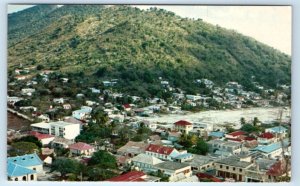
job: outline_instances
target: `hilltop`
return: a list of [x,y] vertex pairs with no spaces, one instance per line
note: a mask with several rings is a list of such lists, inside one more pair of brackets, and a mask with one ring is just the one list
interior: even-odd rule
[[61,7],[44,5],[27,9],[23,11],[8,15],[8,57],[9,77],[14,75],[14,69],[18,68],[20,64],[24,66],[40,65],[43,69],[54,70],[59,75],[68,77],[84,87],[89,85],[96,86],[100,85],[103,80],[118,79],[118,89],[141,95],[152,95],[156,93],[162,79],[169,82],[171,86],[180,88],[192,93],[197,92],[198,86],[194,83],[196,79],[206,78],[212,80],[219,86],[229,81],[236,81],[247,87],[251,87],[251,82],[254,76],[255,81],[266,87],[272,88],[278,84],[290,84],[291,76],[291,57],[253,39],[242,35],[234,31],[225,29],[221,27],[212,25],[200,19],[195,20],[179,17],[172,12],[155,8],[146,11],[127,6],[68,5]]

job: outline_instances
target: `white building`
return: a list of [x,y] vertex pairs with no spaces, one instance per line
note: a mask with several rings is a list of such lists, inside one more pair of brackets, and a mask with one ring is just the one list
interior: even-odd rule
[[68,122],[60,121],[56,121],[58,122],[42,123],[44,122],[40,123],[31,124],[32,130],[38,132],[46,134],[48,134],[61,137],[72,140],[76,138],[80,133],[80,124],[66,123]]

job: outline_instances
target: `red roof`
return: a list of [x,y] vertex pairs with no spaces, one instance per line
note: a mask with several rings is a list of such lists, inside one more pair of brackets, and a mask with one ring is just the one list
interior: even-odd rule
[[197,173],[196,176],[200,179],[209,179],[214,182],[223,182],[221,180],[211,175],[203,173]]
[[153,152],[165,155],[167,155],[171,154],[174,149],[174,148],[157,145],[151,144],[146,148],[146,152],[147,151]]
[[119,182],[117,181],[124,182],[131,182],[146,181],[141,177],[145,176],[145,173],[141,171],[132,171],[127,173],[126,173],[122,175],[117,176],[107,180],[105,181]]
[[233,141],[242,142],[242,139],[231,138],[227,138],[228,140]]
[[276,176],[282,176],[285,172],[286,168],[285,165],[287,164],[283,163],[285,162],[279,161],[275,163],[274,163],[267,172],[267,175]]
[[246,132],[240,131],[237,131],[227,134],[230,135],[234,137],[246,134]]
[[130,104],[124,104],[124,106],[123,104],[124,108],[131,108]]
[[55,136],[47,134],[42,134],[38,132],[34,131],[30,131],[29,134],[29,135],[34,136],[39,140],[46,139],[47,138],[51,138]]
[[263,138],[270,139],[274,137],[274,135],[272,133],[268,132],[262,134],[258,137]]
[[257,140],[253,137],[245,137],[244,140],[248,141],[252,141]]
[[74,144],[73,144],[69,146],[69,149],[83,150],[87,150],[95,148],[90,145],[85,143],[79,142]]
[[193,124],[189,122],[184,120],[181,120],[174,123],[175,125],[184,126],[191,125]]

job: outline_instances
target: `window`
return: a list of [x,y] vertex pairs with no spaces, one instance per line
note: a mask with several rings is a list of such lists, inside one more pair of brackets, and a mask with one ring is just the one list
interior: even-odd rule
[[229,166],[226,166],[227,171],[229,168]]
[[15,181],[18,181],[18,178],[15,178]]
[[30,178],[32,180],[34,180],[34,175],[31,175]]
[[23,176],[22,180],[25,181],[26,181],[26,176]]
[[234,172],[236,169],[235,167],[232,168]]
[[242,169],[239,169],[240,172],[242,172]]
[[220,165],[220,169],[221,168],[224,166]]
[[33,168],[33,170],[36,170],[36,168]]

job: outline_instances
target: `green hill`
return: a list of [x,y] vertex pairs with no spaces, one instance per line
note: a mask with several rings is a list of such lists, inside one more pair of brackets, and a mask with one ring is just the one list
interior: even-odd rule
[[92,85],[96,86],[101,84],[101,80],[114,79],[119,79],[119,88],[125,91],[134,92],[138,94],[154,94],[160,81],[159,77],[169,81],[171,85],[192,92],[198,89],[193,80],[201,78],[208,78],[221,85],[229,81],[237,81],[243,85],[249,84],[252,76],[256,77],[256,81],[267,87],[275,87],[277,83],[290,83],[291,77],[291,57],[276,50],[251,38],[242,35],[234,31],[211,25],[200,19],[196,20],[183,18],[165,10],[153,8],[147,11],[143,11],[137,8],[121,6],[69,5],[59,8],[50,6],[41,8],[34,7],[8,16],[8,36],[9,40],[8,59],[9,73],[20,64],[26,65],[41,64],[46,69],[55,70],[61,74],[79,80],[83,86]]

